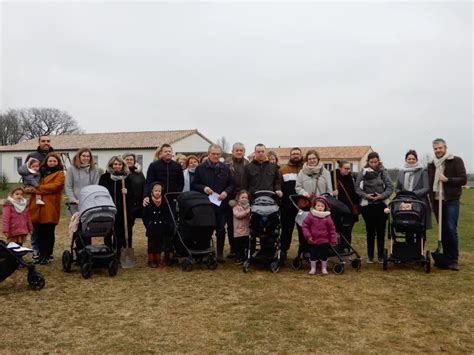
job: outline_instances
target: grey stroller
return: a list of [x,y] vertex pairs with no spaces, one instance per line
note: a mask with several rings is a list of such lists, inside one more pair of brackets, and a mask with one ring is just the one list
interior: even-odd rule
[[[82,276],[86,279],[91,278],[93,267],[107,267],[110,276],[112,277],[116,275],[118,271],[118,262],[116,252],[116,240],[113,229],[116,212],[116,208],[112,199],[108,191],[105,187],[97,185],[91,185],[85,187],[80,191],[78,211],[79,217],[79,222],[71,240],[71,245],[70,249],[63,252],[62,260],[63,272],[70,272],[73,262],[80,264]],[[92,245],[91,240],[98,237],[103,238],[104,243],[97,245]]]

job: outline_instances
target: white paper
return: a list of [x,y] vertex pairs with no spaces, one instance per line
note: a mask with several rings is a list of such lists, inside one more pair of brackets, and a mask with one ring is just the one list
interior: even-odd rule
[[218,194],[214,192],[209,196],[209,198],[210,202],[218,206],[220,206],[222,201],[220,200],[219,199],[219,194]]

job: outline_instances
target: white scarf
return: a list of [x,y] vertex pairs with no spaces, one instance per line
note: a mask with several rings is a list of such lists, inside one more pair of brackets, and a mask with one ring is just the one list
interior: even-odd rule
[[312,208],[311,207],[310,211],[313,216],[320,218],[324,218],[330,215],[330,211],[317,211],[316,209]]
[[20,202],[17,201],[12,198],[13,197],[8,196],[7,199],[14,207],[17,212],[21,214],[25,209],[27,204],[27,203],[26,199],[22,198]]
[[321,175],[323,165],[320,161],[316,166],[309,166],[306,162],[303,166],[303,173],[309,176],[315,175],[317,176]]
[[435,174],[434,178],[433,191],[438,199],[444,200],[444,193],[442,193],[440,197],[439,184],[440,183],[439,176],[440,174],[444,173],[445,165],[445,161],[454,159],[454,157],[452,154],[448,154],[448,151],[444,156],[439,159],[437,159],[435,155],[433,162],[436,168]]
[[418,162],[414,163],[416,164],[410,164],[406,163],[404,170],[403,168],[404,174],[404,189],[407,191],[413,191],[414,187],[413,185],[414,183],[414,173],[419,170],[423,168],[421,164]]

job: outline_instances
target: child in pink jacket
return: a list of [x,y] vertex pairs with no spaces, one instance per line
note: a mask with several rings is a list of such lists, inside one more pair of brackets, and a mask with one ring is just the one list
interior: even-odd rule
[[242,264],[245,259],[245,250],[249,243],[250,227],[249,229],[250,214],[251,208],[250,210],[249,195],[245,190],[241,190],[236,197],[236,203],[233,207],[233,219],[234,235],[235,259],[235,264]]
[[20,245],[24,243],[28,234],[31,234],[33,228],[27,205],[27,200],[23,197],[24,193],[24,188],[16,186],[12,188],[3,208],[3,232],[6,237],[8,242],[14,242]]
[[330,250],[330,244],[336,244],[336,232],[334,224],[331,217],[329,205],[327,201],[323,196],[319,196],[314,200],[313,205],[308,216],[304,219],[302,227],[304,236],[309,244],[311,269],[308,274],[312,275],[316,274],[317,261],[321,262],[322,275],[327,275],[327,260]]

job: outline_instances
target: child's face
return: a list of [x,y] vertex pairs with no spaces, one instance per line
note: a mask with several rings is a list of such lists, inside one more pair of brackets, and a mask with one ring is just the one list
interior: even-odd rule
[[322,202],[317,201],[315,205],[315,209],[320,212],[326,211],[325,210],[325,204]]
[[240,195],[238,200],[239,202],[242,201],[248,201],[248,195],[245,193]]
[[40,168],[40,163],[38,162],[32,162],[30,165],[30,169],[36,171],[38,171]]
[[400,210],[404,211],[408,211],[412,210],[412,204],[410,203],[401,203],[400,206]]
[[155,185],[153,188],[152,192],[152,196],[156,199],[159,199],[161,196],[162,191],[162,187],[159,185]]
[[21,200],[23,197],[23,192],[21,190],[17,190],[13,192],[11,196],[12,196],[12,198],[16,201],[21,201]]

